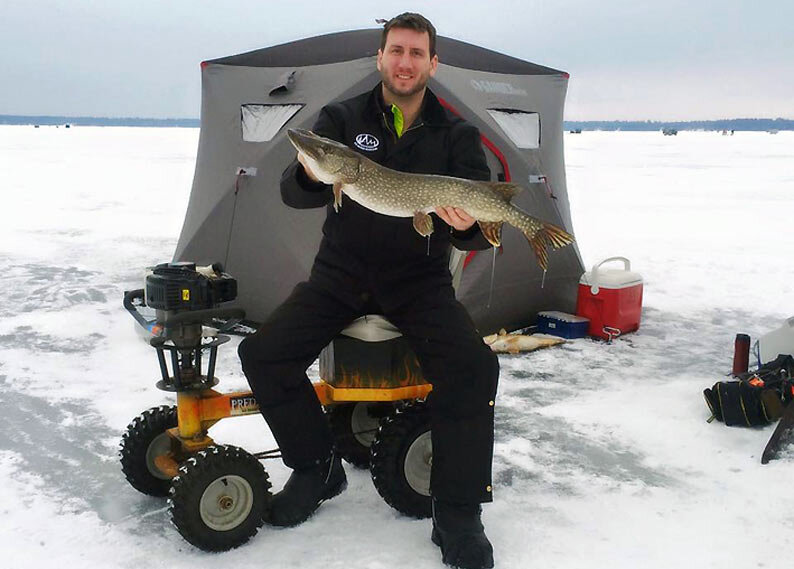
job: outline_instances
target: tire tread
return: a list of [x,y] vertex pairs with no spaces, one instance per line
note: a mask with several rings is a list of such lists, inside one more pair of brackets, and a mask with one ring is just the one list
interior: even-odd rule
[[408,405],[383,419],[371,449],[370,467],[373,482],[379,494],[393,508],[408,516],[422,519],[431,517],[431,498],[416,493],[405,481],[403,466],[404,456],[411,443],[418,436],[429,429],[430,421],[429,409],[426,403],[418,401]]

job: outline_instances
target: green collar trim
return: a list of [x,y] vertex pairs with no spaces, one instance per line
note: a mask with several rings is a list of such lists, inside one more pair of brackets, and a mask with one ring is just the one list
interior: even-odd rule
[[402,136],[404,127],[404,117],[402,112],[399,107],[392,103],[391,109],[394,119],[394,125],[397,136],[399,138]]

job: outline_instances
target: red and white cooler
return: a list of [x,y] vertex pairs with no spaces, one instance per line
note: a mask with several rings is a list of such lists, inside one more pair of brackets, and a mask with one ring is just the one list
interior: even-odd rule
[[[640,324],[642,303],[643,281],[640,274],[630,271],[630,261],[623,257],[611,257],[593,266],[592,270],[583,274],[579,283],[576,314],[590,320],[588,335],[609,340],[625,333],[637,330]],[[601,268],[603,264],[620,260],[623,264],[623,269]]]

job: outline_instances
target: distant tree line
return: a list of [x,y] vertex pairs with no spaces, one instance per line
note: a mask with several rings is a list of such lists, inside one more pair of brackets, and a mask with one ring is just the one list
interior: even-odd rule
[[664,129],[687,130],[728,130],[749,131],[794,130],[794,120],[778,118],[774,119],[762,119],[741,118],[737,119],[729,119],[694,121],[680,121],[676,122],[664,121],[564,121],[564,130],[587,130],[660,131]]
[[[564,121],[564,130],[587,130],[660,131],[664,129],[687,130],[730,130],[749,131],[794,130],[794,120],[778,118],[769,119],[738,118],[740,119],[730,119],[695,121],[680,121],[676,122],[662,121]],[[13,125],[41,125],[46,126],[67,124],[85,126],[121,126],[144,127],[200,127],[200,119],[180,118],[168,118],[164,119],[125,117],[84,117],[0,115],[0,124]]]
[[200,119],[168,118],[164,119],[125,117],[77,117],[55,116],[32,116],[0,115],[0,124],[11,125],[36,125],[49,126],[66,124],[84,126],[121,126],[144,127],[200,127]]

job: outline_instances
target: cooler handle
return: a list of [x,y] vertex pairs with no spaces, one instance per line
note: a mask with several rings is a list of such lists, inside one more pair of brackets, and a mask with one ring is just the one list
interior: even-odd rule
[[608,262],[613,261],[622,261],[624,265],[624,271],[630,271],[631,264],[629,259],[621,256],[614,256],[606,259],[594,265],[591,272],[592,284],[591,289],[591,293],[594,295],[598,294],[599,290],[598,281],[598,268],[602,265]]

